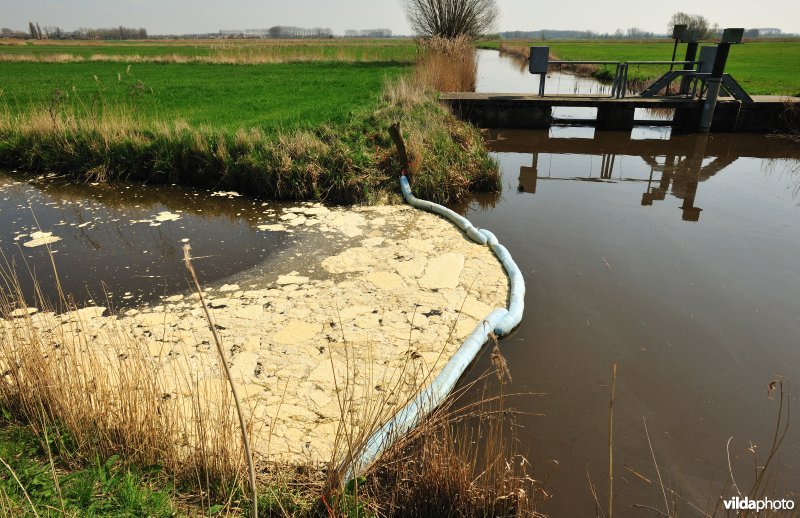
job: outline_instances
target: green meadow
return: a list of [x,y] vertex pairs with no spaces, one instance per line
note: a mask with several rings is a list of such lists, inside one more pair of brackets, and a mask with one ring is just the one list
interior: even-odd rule
[[311,128],[324,123],[343,123],[355,109],[375,106],[385,81],[393,81],[410,71],[410,67],[393,63],[345,63],[337,62],[281,63],[262,65],[242,65],[179,63],[172,64],[100,62],[54,63],[0,62],[0,80],[3,108],[14,115],[37,109],[69,110],[84,115],[90,115],[104,109],[125,111],[138,120],[148,122],[181,120],[193,126],[203,125],[230,131],[242,128]]

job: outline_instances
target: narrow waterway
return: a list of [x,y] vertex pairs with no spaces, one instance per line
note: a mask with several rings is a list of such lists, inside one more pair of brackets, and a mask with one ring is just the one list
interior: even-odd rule
[[[500,197],[477,197],[461,210],[478,226],[491,229],[511,252],[526,278],[526,315],[519,329],[500,343],[514,381],[506,391],[544,395],[515,397],[521,446],[535,466],[537,479],[550,476],[545,488],[551,496],[542,511],[553,516],[595,516],[595,503],[588,477],[596,487],[600,503],[608,500],[608,415],[612,364],[618,364],[614,418],[615,507],[620,516],[654,516],[647,506],[666,512],[659,474],[681,516],[702,516],[698,509],[711,512],[729,478],[727,444],[730,440],[730,462],[743,495],[752,485],[755,467],[765,463],[775,434],[780,404],[779,384],[771,391],[769,383],[783,375],[795,383],[800,377],[800,145],[765,135],[670,136],[669,129],[640,127],[631,132],[596,132],[593,128],[555,127],[548,131],[496,130],[485,136],[502,169],[503,187]],[[791,420],[784,442],[769,468],[775,472],[765,496],[800,498],[800,426]],[[481,52],[479,90],[535,91],[537,82],[508,60],[490,52]],[[488,352],[477,363],[473,376],[491,367]],[[784,385],[793,414],[798,404],[790,385]]]

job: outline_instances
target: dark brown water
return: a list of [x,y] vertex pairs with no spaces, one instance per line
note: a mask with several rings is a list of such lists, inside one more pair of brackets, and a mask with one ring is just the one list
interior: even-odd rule
[[[48,248],[52,251],[64,292],[72,295],[81,303],[107,304],[106,295],[116,307],[126,307],[153,302],[165,295],[172,295],[188,289],[182,249],[184,243],[190,242],[203,283],[211,283],[276,260],[293,245],[295,238],[284,232],[260,230],[257,225],[276,223],[283,206],[273,203],[267,204],[226,193],[215,193],[172,186],[147,186],[135,184],[93,185],[76,184],[54,177],[31,178],[13,174],[0,174],[0,261],[5,272],[14,269],[28,301],[32,300],[34,278],[40,283],[45,296],[52,301],[56,299],[55,283]],[[47,232],[60,239],[45,246],[28,247],[35,232]]]
[[[655,516],[640,504],[664,510],[665,505],[644,427],[644,417],[664,484],[676,492],[681,516],[703,516],[691,505],[711,510],[728,477],[727,439],[738,484],[745,492],[753,480],[753,457],[746,452],[753,444],[762,463],[773,439],[779,402],[769,398],[768,385],[777,375],[788,376],[792,413],[800,411],[791,384],[800,381],[800,146],[787,140],[755,135],[669,136],[669,129],[639,127],[632,134],[563,127],[545,131],[497,131],[486,136],[503,171],[503,194],[495,199],[476,199],[463,210],[476,226],[492,229],[512,253],[527,282],[526,315],[520,327],[500,343],[513,375],[512,391],[545,394],[515,399],[517,409],[542,416],[519,416],[521,445],[535,463],[537,477],[544,478],[558,462],[546,490],[553,495],[542,511],[554,516],[595,516],[594,501],[587,479],[588,471],[604,508],[607,500],[609,387],[613,363],[618,364],[614,425],[615,505],[619,516]],[[800,426],[794,416],[777,460],[778,480],[766,496],[800,498]],[[488,353],[479,360],[474,373],[489,368]]]

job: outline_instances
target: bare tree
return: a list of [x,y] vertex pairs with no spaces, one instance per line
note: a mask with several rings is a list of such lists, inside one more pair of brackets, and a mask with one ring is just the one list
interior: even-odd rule
[[46,37],[50,39],[61,39],[63,35],[63,32],[60,27],[56,26],[43,26],[42,29]]
[[425,37],[439,36],[445,38],[454,38],[460,36],[466,36],[470,38],[477,38],[491,31],[494,27],[499,15],[499,10],[496,0],[403,0],[405,10],[412,29],[419,35]]
[[698,14],[689,14],[682,12],[677,12],[672,15],[669,23],[667,32],[671,33],[674,26],[679,24],[686,25],[689,30],[698,30],[700,39],[707,37],[709,33],[709,20],[703,16]]

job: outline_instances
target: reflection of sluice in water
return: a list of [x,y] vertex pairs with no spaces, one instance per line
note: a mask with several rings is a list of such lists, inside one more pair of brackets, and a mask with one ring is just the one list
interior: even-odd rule
[[[642,196],[641,206],[652,206],[654,202],[664,200],[671,184],[671,192],[674,197],[684,200],[681,208],[683,212],[682,219],[686,221],[698,221],[702,209],[694,206],[694,202],[698,185],[698,175],[693,175],[690,167],[686,165],[687,159],[671,156],[666,158],[664,164],[660,165],[654,161],[651,166],[651,178],[648,182],[648,189]],[[652,178],[654,171],[661,171],[661,177],[656,187]]]
[[524,166],[520,166],[520,172],[518,189],[518,193],[528,192],[527,193],[535,194],[538,177],[538,153],[534,153],[532,160],[532,164],[530,167]]
[[[681,207],[684,221],[699,221],[701,208],[695,206],[694,203],[700,178],[706,179],[716,174],[737,160],[736,156],[724,156],[714,158],[711,162],[704,166],[703,161],[706,155],[707,138],[699,137],[694,155],[684,157],[669,155],[665,156],[663,164],[659,164],[655,157],[642,157],[651,168],[651,172],[647,191],[643,194],[641,204],[645,206],[652,206],[653,202],[663,200],[671,183],[671,192],[674,197],[684,200]],[[661,177],[657,186],[653,186],[653,172],[661,172]]]
[[[682,219],[686,221],[698,221],[702,209],[693,205],[702,170],[704,179],[710,177],[735,161],[736,158],[716,159],[706,166],[702,166],[704,154],[686,157],[667,155],[661,165],[655,156],[644,156],[640,157],[651,167],[650,176],[647,182],[647,190],[642,196],[641,206],[652,206],[655,201],[665,200],[668,191],[675,197],[684,201],[681,207],[683,212]],[[538,180],[538,153],[534,153],[531,166],[520,166],[518,193],[535,193]],[[601,154],[600,180],[611,180],[617,155],[613,154]],[[592,177],[573,177],[574,180],[597,181]],[[656,182],[653,177],[655,172],[661,172],[661,178]],[[546,180],[561,179],[557,178],[542,177]]]
[[[698,221],[702,210],[694,205],[695,199],[700,178],[707,179],[736,161],[737,156],[718,156],[704,167],[703,163],[706,153],[708,140],[707,136],[701,136],[696,139],[696,144],[692,154],[688,156],[682,156],[666,155],[662,164],[658,163],[656,157],[650,156],[642,157],[651,169],[647,192],[643,194],[641,204],[645,206],[652,206],[653,202],[663,200],[671,183],[671,194],[684,202],[681,206],[683,213],[682,219],[686,221]],[[653,187],[653,172],[661,172],[661,178],[657,187]]]
[[[698,222],[702,211],[695,203],[699,183],[718,173],[743,156],[769,157],[778,154],[786,155],[785,143],[777,141],[775,146],[762,138],[751,142],[738,136],[734,139],[718,136],[699,135],[674,137],[668,140],[662,139],[634,140],[631,136],[614,132],[597,132],[594,139],[556,137],[546,132],[503,131],[494,133],[490,146],[493,151],[504,151],[527,152],[532,154],[531,164],[519,167],[517,192],[535,194],[540,180],[562,180],[597,181],[606,183],[625,182],[646,182],[647,186],[642,196],[641,206],[650,206],[665,199],[668,193],[681,201],[682,220]],[[591,155],[600,157],[600,167],[599,178],[594,174],[565,177],[554,177],[540,174],[540,158],[542,154],[551,156],[562,155]],[[649,178],[626,177],[620,172],[618,177],[613,176],[619,156],[634,156],[640,158],[650,169]]]
[[[572,138],[581,128],[561,128],[565,130],[551,136],[547,131],[504,129],[490,130],[486,132],[488,146],[492,152],[502,152],[587,155],[608,154],[642,156],[665,156],[669,154],[680,156],[687,156],[693,154],[697,140],[704,137],[699,135],[673,135],[668,139],[653,139],[633,140],[630,132],[618,131],[595,131],[591,127],[593,139],[580,139]],[[800,159],[800,146],[788,145],[786,139],[768,138],[753,134],[719,134],[712,135],[707,139],[705,157],[731,156],[767,159]]]

